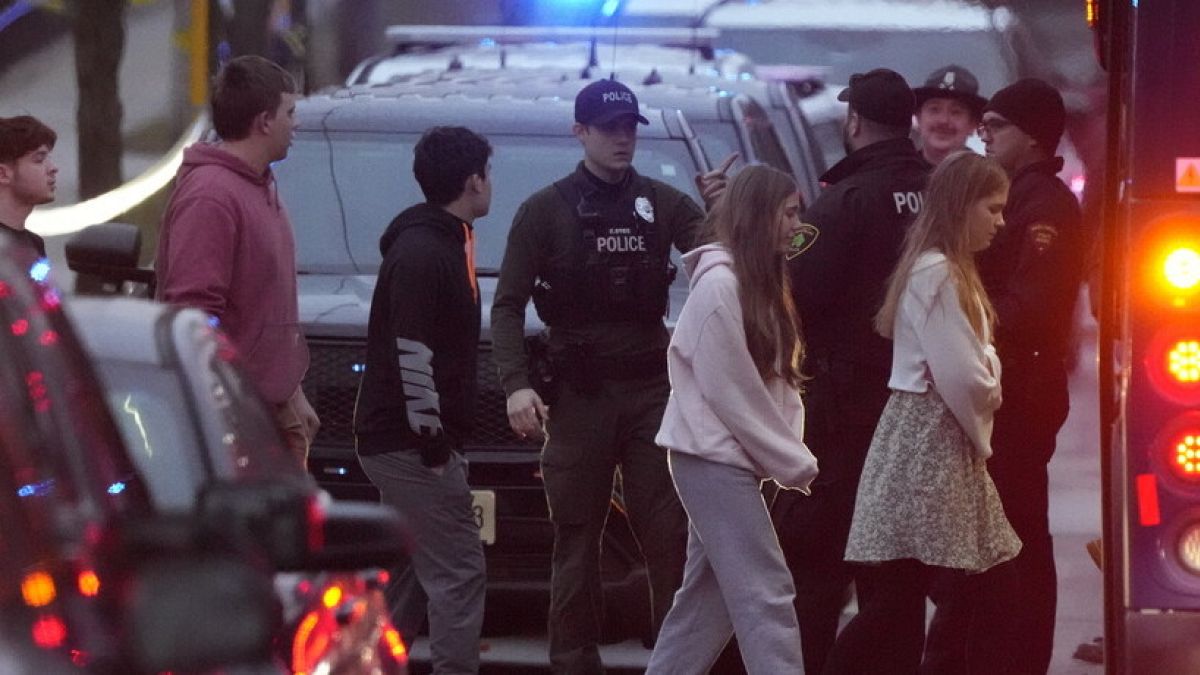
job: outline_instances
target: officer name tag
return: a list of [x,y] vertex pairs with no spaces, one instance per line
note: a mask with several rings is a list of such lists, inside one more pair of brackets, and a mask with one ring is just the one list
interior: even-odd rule
[[472,505],[475,521],[480,530],[480,538],[486,544],[494,544],[496,537],[495,512],[495,492],[491,490],[472,490]]

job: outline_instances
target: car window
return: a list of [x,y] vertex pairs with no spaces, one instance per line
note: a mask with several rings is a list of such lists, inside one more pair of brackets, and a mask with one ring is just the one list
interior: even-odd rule
[[[745,155],[732,122],[714,121],[689,122],[710,166],[717,166],[728,156],[734,152],[741,153],[743,162],[749,159]],[[739,163],[735,167],[743,165]]]
[[195,433],[195,423],[189,415],[190,406],[177,375],[172,371],[154,365],[121,361],[107,361],[99,364],[100,373],[106,386],[108,404],[130,454],[148,485],[152,498],[158,508],[179,511],[193,509],[197,492],[207,481],[207,470],[203,464]]
[[[412,174],[412,153],[419,134],[338,133],[330,135],[334,149],[333,162],[341,204],[346,214],[346,235],[354,263],[341,272],[376,273],[381,260],[377,242],[388,224],[403,209],[424,200]],[[493,147],[492,168],[493,199],[489,215],[475,222],[477,267],[484,272],[498,270],[502,261],[508,232],[517,207],[532,194],[571,172],[583,156],[578,141],[571,137],[541,137],[494,135],[488,137]],[[297,234],[300,269],[310,269],[308,261],[320,259],[323,253],[309,248],[332,245],[328,232],[309,234],[310,229],[336,229],[338,220],[331,220],[306,207],[311,200],[320,198],[323,187],[309,192],[302,187],[313,179],[302,176],[302,162],[318,160],[320,152],[293,151],[288,174],[280,173],[280,182],[297,181],[287,187],[290,210]],[[642,174],[665,182],[698,199],[693,182],[696,164],[683,140],[641,138],[638,143],[635,165]],[[305,143],[322,143],[311,139],[296,140],[294,150]],[[725,123],[724,128],[732,135],[732,126]]]
[[740,108],[756,158],[761,162],[795,176],[795,173],[781,145],[774,125],[761,105],[748,98],[739,98],[734,101]]
[[826,119],[812,125],[812,129],[821,152],[827,169],[833,166],[846,156],[843,134],[842,124],[840,120]]

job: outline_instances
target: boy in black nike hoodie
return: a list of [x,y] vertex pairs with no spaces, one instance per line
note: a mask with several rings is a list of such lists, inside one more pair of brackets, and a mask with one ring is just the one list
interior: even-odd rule
[[472,221],[487,214],[491,200],[490,145],[483,137],[463,127],[434,127],[425,133],[414,149],[414,174],[427,200],[404,211],[393,220],[379,242],[383,258],[371,306],[368,329],[367,368],[361,384],[355,416],[357,447],[363,468],[380,491],[384,502],[394,506],[409,520],[417,545],[410,564],[398,574],[388,592],[396,626],[407,641],[417,634],[428,608],[430,648],[435,673],[477,673],[486,580],[483,554],[459,446],[471,422],[476,390],[476,358],[480,329],[479,289],[475,280]]

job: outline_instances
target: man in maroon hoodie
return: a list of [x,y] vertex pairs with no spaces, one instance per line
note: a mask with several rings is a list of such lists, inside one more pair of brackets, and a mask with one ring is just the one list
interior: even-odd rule
[[279,198],[270,164],[286,157],[293,137],[296,94],[295,80],[279,66],[258,56],[242,56],[225,65],[215,79],[211,100],[212,123],[221,140],[214,143],[199,143],[187,148],[162,225],[156,260],[158,283],[157,300],[196,307],[212,315],[240,352],[245,369],[265,400],[274,407],[277,422],[301,466],[320,422],[299,385],[309,363],[309,352],[298,322],[295,242],[292,224]]

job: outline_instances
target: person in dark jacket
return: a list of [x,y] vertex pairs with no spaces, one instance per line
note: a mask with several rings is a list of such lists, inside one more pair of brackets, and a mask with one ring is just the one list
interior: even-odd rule
[[[600,544],[613,492],[615,470],[620,466],[620,485],[632,530],[644,554],[652,593],[653,630],[656,634],[682,580],[688,527],[668,471],[666,452],[654,443],[669,393],[666,354],[669,338],[663,322],[671,280],[670,247],[686,252],[695,245],[704,213],[691,198],[667,184],[641,175],[632,168],[638,125],[646,123],[633,92],[617,81],[599,80],[583,88],[576,97],[574,133],[583,146],[584,158],[571,174],[530,196],[517,211],[508,239],[492,313],[494,355],[508,400],[508,415],[513,431],[525,436],[547,435],[541,465],[554,536],[549,627],[551,668],[558,673],[602,673],[598,648],[601,622]],[[532,387],[525,341],[525,310],[530,298],[549,329],[547,339],[556,382],[540,394]]]
[[34,207],[51,202],[55,199],[56,178],[58,169],[50,157],[56,142],[56,133],[34,117],[28,115],[0,119],[0,232],[10,235],[21,244],[36,251],[39,256],[45,257],[46,253],[43,238],[26,228],[26,222]]
[[477,673],[486,584],[484,557],[460,444],[470,430],[475,402],[477,355],[481,320],[478,285],[475,278],[473,221],[488,214],[491,199],[490,144],[481,136],[463,127],[436,127],[426,131],[414,149],[413,171],[427,201],[404,210],[391,222],[380,240],[382,263],[372,301],[368,326],[366,370],[361,382],[354,423],[358,454],[364,470],[381,493],[382,500],[406,516],[417,546],[408,565],[396,577],[389,591],[396,625],[406,641],[416,635],[428,612],[430,644],[434,673]]
[[859,479],[874,430],[889,395],[888,383],[892,356],[891,342],[874,332],[873,317],[881,306],[887,281],[898,260],[905,231],[920,210],[928,168],[909,139],[915,96],[901,75],[885,68],[854,75],[838,98],[849,103],[844,132],[848,155],[821,177],[827,186],[803,217],[815,237],[808,248],[792,261],[790,270],[794,297],[809,349],[806,408],[808,412],[807,442],[822,467],[809,496],[784,491],[774,505],[775,524],[796,585],[796,607],[802,635],[805,672],[819,673],[834,642],[853,567],[843,560]]
[[1025,78],[997,92],[987,104],[979,131],[987,153],[1006,169],[1013,181],[1004,215],[1006,225],[990,247],[977,257],[980,273],[997,315],[996,347],[1001,360],[1004,401],[996,415],[992,441],[994,453],[988,465],[1008,518],[1024,546],[1014,560],[960,583],[956,593],[938,602],[925,658],[929,673],[1047,673],[1052,654],[1057,600],[1057,578],[1048,517],[1048,465],[1056,446],[1056,437],[1069,412],[1067,360],[1075,306],[1086,255],[1079,202],[1057,175],[1063,169],[1063,159],[1055,155],[1066,121],[1062,97],[1049,83]]

